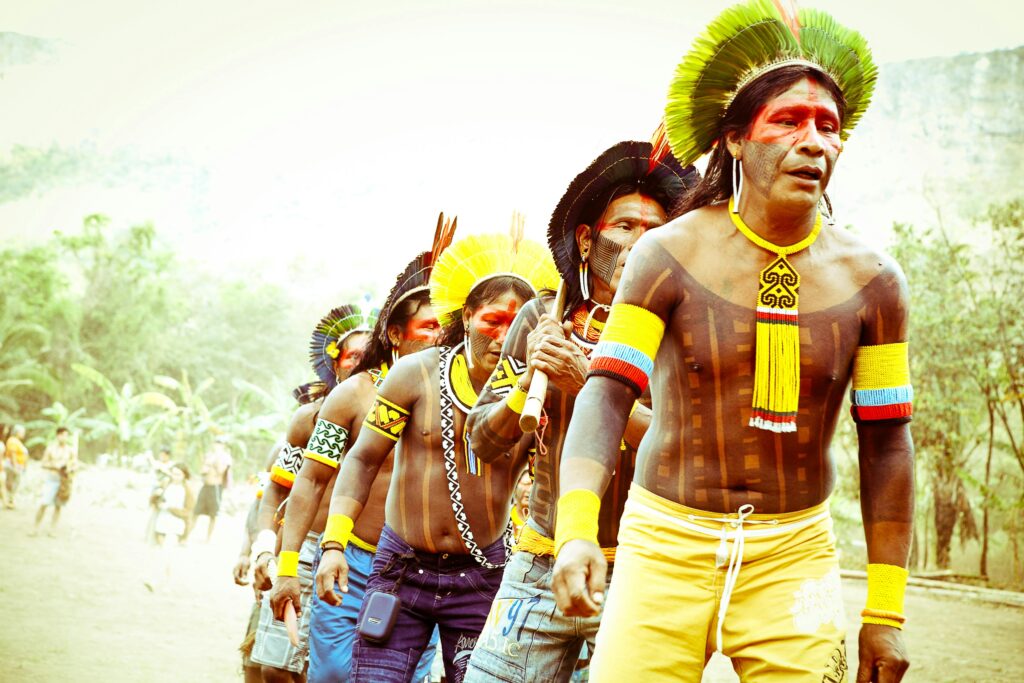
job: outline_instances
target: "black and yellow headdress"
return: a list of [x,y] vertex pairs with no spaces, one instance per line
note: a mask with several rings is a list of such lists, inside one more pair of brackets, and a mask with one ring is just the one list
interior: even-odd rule
[[877,71],[864,36],[840,25],[827,13],[814,9],[796,9],[792,0],[749,0],[723,11],[695,41],[690,51],[678,66],[669,90],[665,114],[667,137],[673,154],[683,164],[691,163],[713,148],[721,134],[721,122],[728,108],[743,88],[772,70],[789,65],[806,65],[824,73],[839,87],[846,101],[846,112],[840,133],[845,140],[868,106],[877,77]]
[[378,313],[376,309],[365,311],[357,304],[346,304],[333,309],[323,317],[314,329],[310,343],[310,359],[317,376],[327,385],[328,391],[336,385],[337,381],[334,369],[334,363],[340,355],[345,341],[350,336],[358,332],[371,332],[375,326]]
[[684,168],[666,149],[656,153],[649,142],[625,141],[616,144],[605,151],[571,182],[552,214],[547,233],[548,244],[558,270],[570,291],[567,300],[577,300],[580,288],[578,274],[581,258],[576,242],[575,232],[578,225],[587,221],[589,216],[600,215],[615,188],[625,183],[636,182],[639,190],[655,199],[668,211],[680,196],[699,182],[699,175],[692,166]]
[[298,386],[292,391],[292,395],[300,405],[306,405],[327,395],[329,391],[327,384],[321,381],[314,381]]
[[441,325],[446,326],[456,321],[460,315],[467,299],[476,287],[495,277],[508,276],[520,279],[532,289],[535,295],[543,289],[552,289],[558,286],[559,276],[548,250],[540,243],[522,238],[522,222],[517,216],[513,221],[513,234],[486,234],[469,236],[451,245],[441,256],[434,267],[430,282],[431,303]]
[[393,312],[401,302],[418,293],[428,291],[434,266],[439,258],[452,242],[457,225],[457,217],[446,221],[442,211],[439,215],[431,250],[422,253],[413,259],[398,277],[389,294],[380,315],[381,324],[377,324],[377,334],[380,342],[390,347],[390,342],[387,336],[387,328]]

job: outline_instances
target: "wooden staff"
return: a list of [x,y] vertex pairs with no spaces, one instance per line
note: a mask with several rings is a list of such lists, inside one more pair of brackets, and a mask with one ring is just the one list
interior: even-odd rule
[[[549,379],[543,371],[535,370],[532,379],[530,387],[519,422],[520,427],[524,433],[533,433],[537,429],[544,404]],[[560,322],[564,313],[566,294],[565,282],[563,280],[559,285],[551,313]]]

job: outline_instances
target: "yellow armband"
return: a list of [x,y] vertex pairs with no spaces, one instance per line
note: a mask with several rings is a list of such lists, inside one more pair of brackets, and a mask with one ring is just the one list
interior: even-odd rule
[[557,555],[564,544],[571,540],[577,539],[590,541],[598,546],[598,522],[601,499],[593,492],[587,489],[574,489],[561,496],[558,501],[555,534],[554,554]]
[[906,619],[904,615],[904,596],[908,573],[904,568],[886,564],[867,564],[867,604],[862,613],[862,623],[885,625],[901,629]]
[[278,557],[277,577],[297,577],[297,573],[299,557],[299,553],[295,551],[281,551]]
[[330,542],[339,544],[344,550],[352,536],[352,531],[354,527],[354,520],[347,515],[339,514],[330,514],[327,520],[321,542],[321,547]]
[[523,409],[524,409],[528,393],[522,389],[518,383],[517,383],[509,394],[508,393],[506,404],[508,408],[517,414],[522,414]]

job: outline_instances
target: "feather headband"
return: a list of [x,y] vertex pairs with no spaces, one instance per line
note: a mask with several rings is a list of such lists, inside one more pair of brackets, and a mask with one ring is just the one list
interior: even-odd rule
[[514,277],[523,281],[537,294],[543,289],[557,288],[559,277],[548,250],[538,242],[522,238],[522,217],[517,213],[513,219],[513,234],[494,234],[472,235],[457,242],[447,249],[435,265],[430,284],[431,304],[442,326],[447,326],[457,319],[472,291],[485,282],[497,277]]
[[840,133],[844,141],[868,107],[877,77],[877,70],[866,41],[860,33],[842,26],[826,12],[813,9],[797,9],[791,0],[749,0],[725,10],[696,38],[690,51],[678,66],[669,89],[665,118],[668,141],[674,155],[684,164],[692,163],[712,148],[720,135],[721,122],[728,108],[742,89],[768,72],[792,64],[809,66],[826,75],[838,86],[846,101],[846,113]]

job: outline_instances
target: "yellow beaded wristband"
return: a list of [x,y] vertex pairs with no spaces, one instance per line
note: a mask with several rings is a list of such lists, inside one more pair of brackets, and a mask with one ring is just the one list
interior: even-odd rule
[[281,551],[278,557],[277,577],[297,577],[297,573],[299,557],[299,553],[295,551]]
[[507,397],[506,406],[516,414],[522,414],[528,394],[517,383]]
[[862,623],[884,625],[902,629],[905,620],[904,611],[904,596],[908,573],[905,568],[886,564],[867,564],[867,604],[862,613]]
[[352,531],[354,526],[354,520],[347,515],[339,514],[330,514],[327,520],[321,542],[321,547],[328,543],[337,543],[344,549],[347,545],[352,535]]
[[556,557],[562,546],[569,541],[578,539],[590,541],[598,546],[598,523],[601,500],[594,492],[587,489],[575,489],[564,494],[558,499],[555,535],[554,553]]

